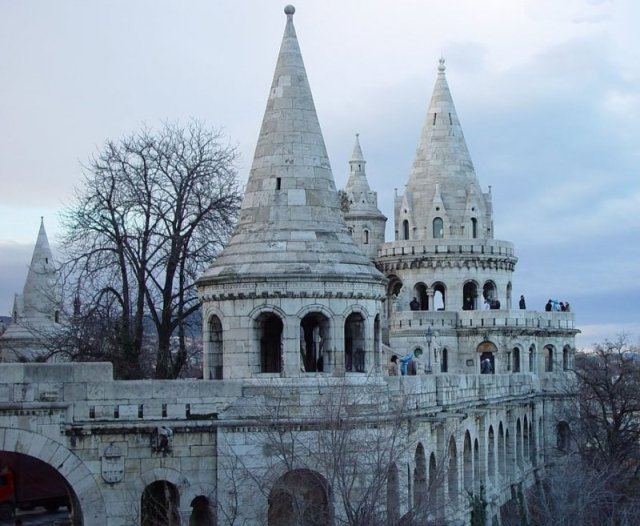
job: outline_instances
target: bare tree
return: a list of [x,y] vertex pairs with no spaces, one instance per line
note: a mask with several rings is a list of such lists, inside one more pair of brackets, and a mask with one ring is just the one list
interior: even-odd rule
[[[532,524],[557,525],[610,525],[623,526],[635,524],[640,513],[640,492],[637,487],[640,463],[640,349],[629,345],[624,335],[613,342],[609,341],[596,345],[593,351],[576,355],[570,386],[566,393],[564,410],[558,415],[555,446],[546,456],[547,460],[544,475],[527,499]],[[509,522],[506,524],[522,524],[522,522]]]
[[124,363],[120,369],[126,377],[142,377],[141,356],[147,323],[155,327],[155,378],[176,378],[186,361],[187,324],[199,307],[194,284],[196,276],[215,258],[231,231],[236,219],[240,197],[234,165],[237,156],[235,148],[225,145],[221,132],[208,130],[195,121],[185,127],[167,123],[157,133],[147,128],[116,142],[109,141],[84,169],[84,186],[77,191],[76,202],[63,211],[64,236],[61,243],[64,250],[66,274],[75,280],[76,288],[84,297],[92,316],[112,321]]
[[[299,406],[289,403],[284,386],[264,387],[265,403],[261,406],[268,414],[251,424],[254,431],[237,449],[233,443],[223,442],[219,478],[227,494],[218,504],[218,517],[228,524],[242,523],[250,506],[254,506],[252,521],[264,516],[264,501],[268,502],[267,523],[272,524],[311,526],[342,524],[352,526],[375,526],[444,524],[445,510],[453,510],[456,505],[452,500],[445,501],[443,487],[446,476],[447,460],[441,457],[429,472],[429,483],[424,485],[424,495],[409,502],[400,494],[401,476],[407,463],[412,461],[415,447],[410,437],[410,417],[404,401],[385,409],[380,406],[380,400],[390,399],[385,387],[374,382],[368,385],[332,384],[312,389],[317,397],[312,416],[301,416]],[[242,499],[248,486],[261,493],[262,501]],[[248,444],[263,460],[257,464],[246,452]],[[401,501],[408,505],[408,512],[400,516]],[[296,399],[313,393],[296,393],[291,389],[292,396]]]

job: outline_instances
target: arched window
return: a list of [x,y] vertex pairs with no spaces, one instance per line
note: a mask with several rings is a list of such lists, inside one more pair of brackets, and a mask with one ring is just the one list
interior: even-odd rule
[[512,351],[512,371],[515,373],[519,373],[521,369],[520,362],[520,350],[518,347],[514,347]]
[[429,305],[428,304],[427,286],[423,283],[417,283],[414,288],[414,295],[418,302],[419,310],[428,310]]
[[502,477],[506,477],[506,456],[505,439],[503,426],[501,421],[498,430],[498,462],[499,472]]
[[283,328],[283,322],[278,316],[272,313],[263,313],[256,319],[256,326],[258,333],[260,345],[261,367],[261,372],[266,373],[275,373],[281,371],[282,338]]
[[192,500],[190,505],[192,509],[189,521],[189,524],[198,525],[212,525],[217,523],[210,502],[209,498],[203,495],[198,495]]
[[478,229],[477,220],[476,218],[472,218],[471,220],[472,226],[472,236],[474,239],[478,237]]
[[438,282],[431,285],[434,291],[433,302],[433,310],[439,311],[443,311],[447,308],[446,292],[446,288],[444,284],[440,282]]
[[365,244],[369,244],[369,230],[365,229],[363,232],[364,245]]
[[438,217],[436,217],[433,221],[433,238],[435,239],[439,239],[444,237],[444,227],[442,218]]
[[491,309],[500,309],[500,303],[498,299],[497,288],[493,281],[487,281],[483,287],[483,296],[485,303],[489,305]]
[[315,312],[307,314],[301,321],[300,326],[300,368],[301,372],[321,372],[325,370],[324,357],[324,351],[330,347],[330,326],[329,319],[321,313]]
[[565,345],[563,349],[562,363],[563,371],[568,371],[570,368],[570,354],[571,350],[569,346]]
[[365,372],[365,320],[361,313],[352,313],[346,318],[344,329],[345,371]]
[[534,372],[536,371],[535,360],[535,346],[532,344],[529,348],[529,372]]
[[441,352],[441,365],[440,369],[442,373],[444,373],[448,372],[448,350],[447,348],[443,348]]
[[223,330],[221,321],[217,316],[213,315],[209,318],[208,331],[209,329],[209,338],[205,368],[208,372],[203,375],[204,378],[213,379],[223,379]]
[[330,487],[327,480],[319,473],[306,469],[297,469],[288,472],[277,480],[269,494],[268,501],[268,526],[274,526],[300,524],[311,524],[319,526],[329,526],[331,522],[331,502]]
[[160,480],[152,483],[147,486],[144,491],[141,498],[141,526],[156,526],[159,524],[179,524],[179,512],[180,502],[179,493],[175,485],[165,480]]
[[480,374],[495,374],[496,369],[495,356],[497,352],[497,348],[493,342],[485,341],[478,345],[476,351],[479,356],[479,370]]
[[477,286],[475,282],[470,281],[463,284],[463,302],[462,306],[463,310],[475,310],[477,307],[476,303],[477,291]]
[[545,372],[553,372],[554,366],[554,351],[553,346],[549,345],[544,348],[545,352]]
[[403,222],[403,239],[405,240],[409,240],[409,224],[408,220],[405,219]]

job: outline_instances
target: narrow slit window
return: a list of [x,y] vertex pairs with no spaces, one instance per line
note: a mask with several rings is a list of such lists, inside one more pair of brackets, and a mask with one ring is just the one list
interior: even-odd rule
[[435,125],[436,124],[437,114],[438,113],[434,113],[433,116],[433,125]]
[[281,189],[281,179],[279,176],[276,180],[276,189],[279,190]]
[[450,125],[454,124],[452,122],[452,118],[451,113],[447,114],[449,115],[449,119]]

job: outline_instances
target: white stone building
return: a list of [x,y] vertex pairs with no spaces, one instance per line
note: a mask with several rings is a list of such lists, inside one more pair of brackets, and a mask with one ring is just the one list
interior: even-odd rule
[[[203,380],[183,381],[114,381],[110,364],[0,364],[0,449],[36,457],[61,473],[68,482],[77,524],[114,526],[164,524],[332,525],[337,524],[468,524],[474,509],[468,495],[485,495],[488,522],[499,523],[511,498],[532,485],[556,445],[556,408],[574,350],[573,313],[514,310],[511,299],[516,260],[511,242],[493,240],[491,196],[480,189],[449,91],[442,61],[406,193],[395,200],[396,240],[384,242],[384,221],[366,177],[364,157],[357,138],[345,191],[350,205],[343,217],[293,23],[294,7],[286,6],[286,26],[237,228],[225,249],[198,281],[203,310],[205,348]],[[391,356],[420,355],[416,375],[389,375]],[[196,510],[203,502],[211,516],[198,521]],[[484,298],[493,302],[493,309],[483,310]],[[481,371],[481,358],[491,364]]]

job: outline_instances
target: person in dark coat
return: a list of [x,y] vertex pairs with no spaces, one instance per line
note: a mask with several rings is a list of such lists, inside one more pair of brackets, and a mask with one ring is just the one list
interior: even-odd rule
[[553,300],[548,300],[547,304],[545,306],[545,311],[548,312],[552,311],[553,306],[552,301]]
[[521,295],[520,298],[519,303],[519,307],[521,310],[525,310],[526,308],[526,304],[525,299],[523,295]]

